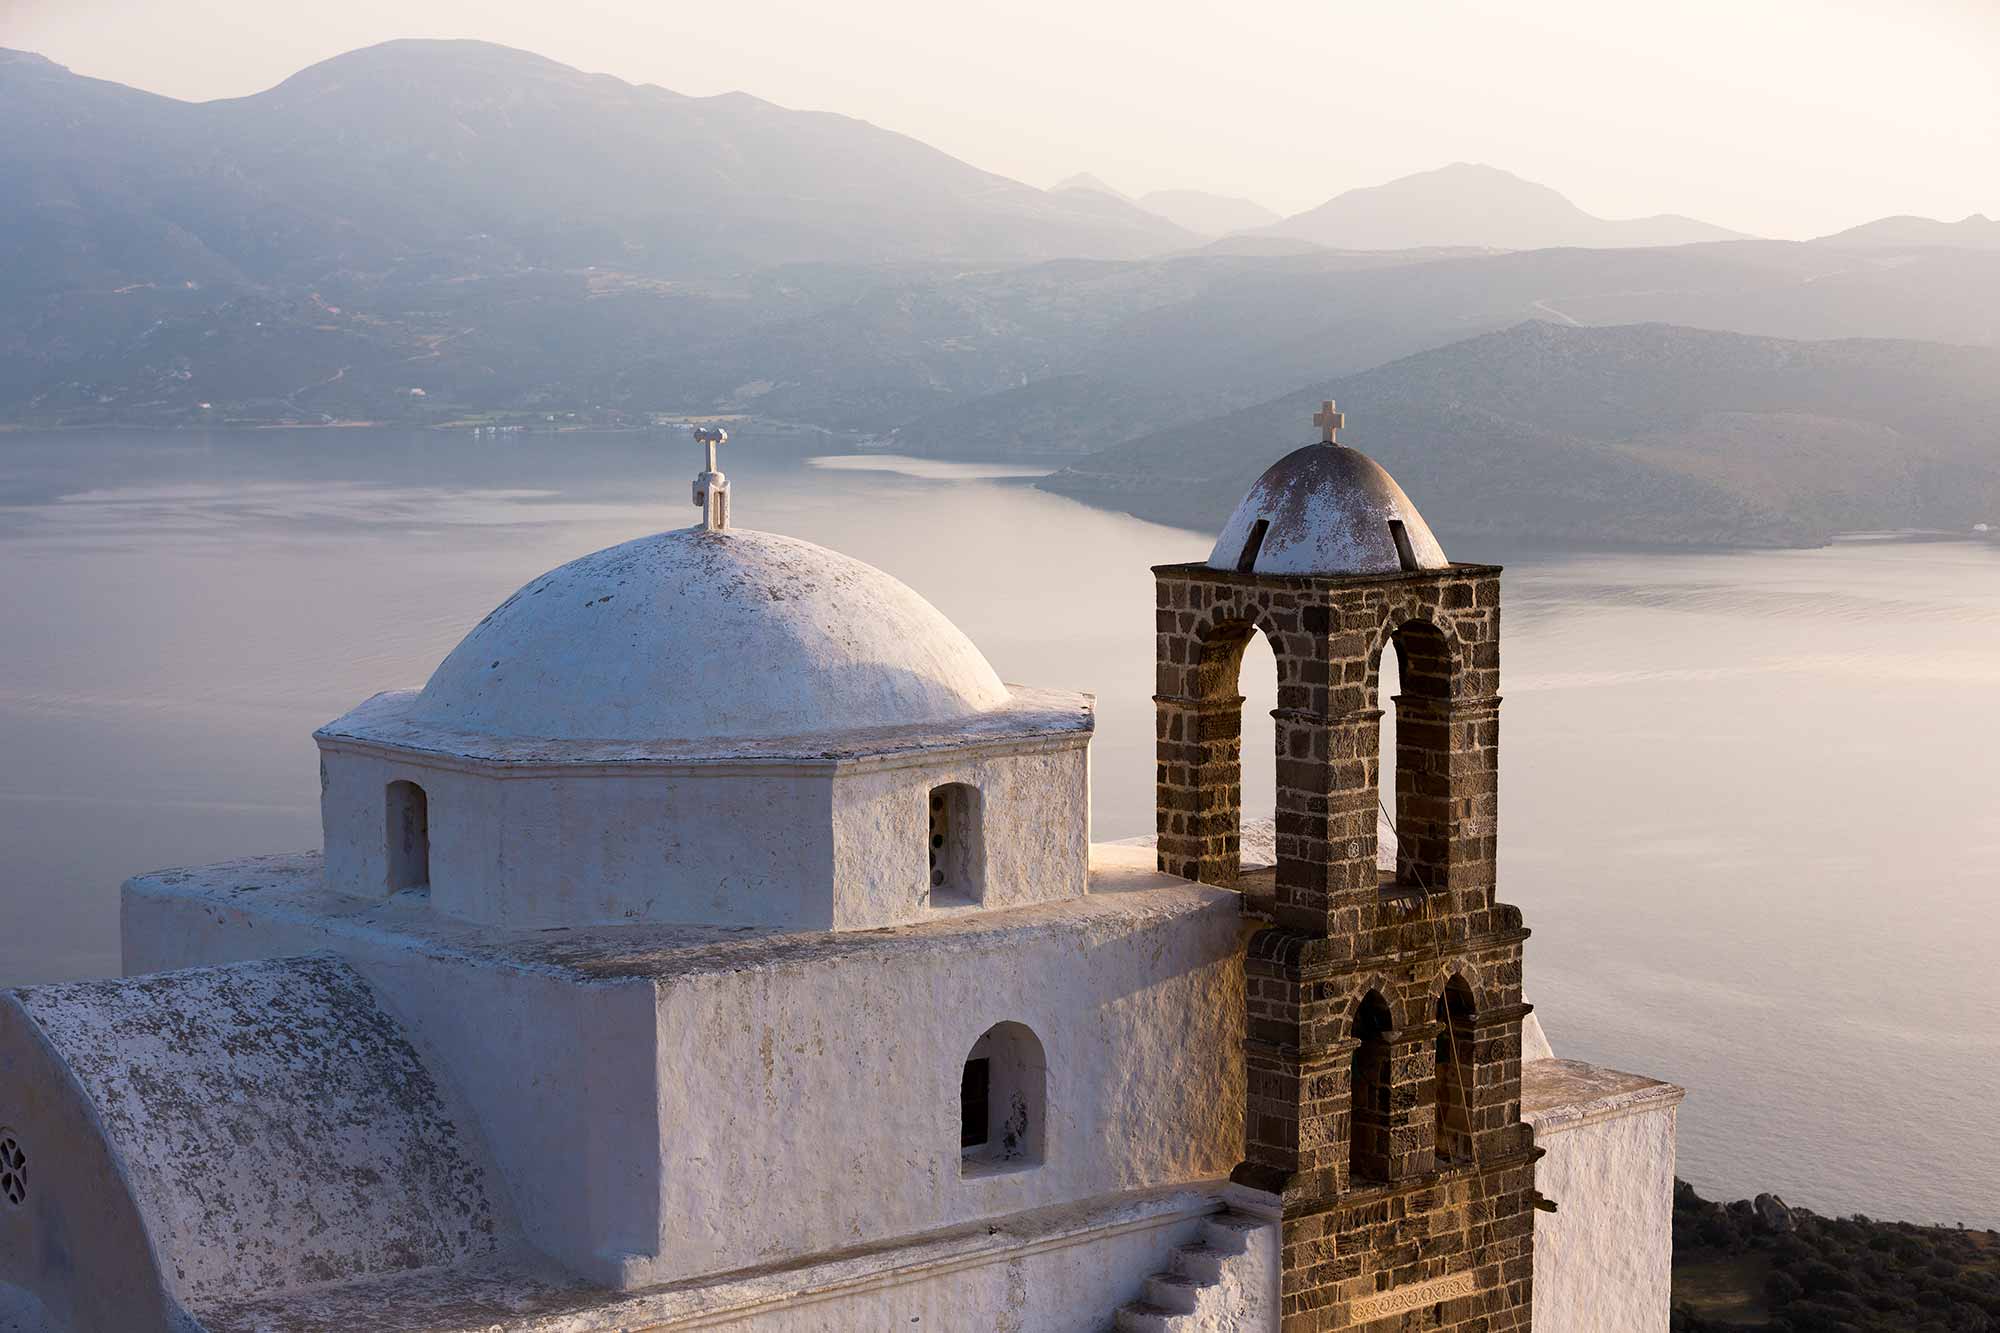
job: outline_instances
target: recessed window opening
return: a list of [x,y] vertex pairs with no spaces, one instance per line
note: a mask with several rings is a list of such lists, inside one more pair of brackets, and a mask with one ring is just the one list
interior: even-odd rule
[[1398,556],[1401,570],[1405,572],[1415,572],[1420,568],[1404,522],[1399,519],[1388,519],[1388,525]]
[[1386,1036],[1391,1026],[1391,1016],[1384,999],[1372,990],[1357,1008],[1352,1034],[1358,1043],[1352,1055],[1350,1086],[1351,1090],[1350,1183],[1381,1182],[1389,1180],[1391,1160],[1391,1072],[1390,1047]]
[[1435,1155],[1439,1166],[1473,1162],[1470,1092],[1472,1073],[1475,1007],[1470,988],[1462,977],[1454,976],[1436,1003],[1436,1016],[1440,1029],[1436,1044],[1436,1092]]
[[960,906],[976,904],[983,899],[984,859],[980,790],[970,784],[954,783],[933,788],[928,796],[927,879],[929,900],[932,906]]
[[1269,520],[1259,518],[1254,523],[1240,555],[1236,568],[1237,572],[1244,573],[1253,572],[1255,563],[1269,529]]
[[1041,1041],[1023,1023],[1003,1022],[987,1030],[972,1047],[962,1069],[960,1087],[960,1129],[961,1173],[968,1176],[1019,1169],[1039,1164],[1044,1158],[1047,1068]]
[[386,791],[387,887],[389,891],[428,890],[430,884],[428,802],[424,788],[414,782],[399,780],[388,784]]
[[961,1114],[961,1150],[985,1147],[990,1135],[990,1104],[991,1062],[989,1057],[979,1056],[967,1060],[962,1073],[960,1098]]

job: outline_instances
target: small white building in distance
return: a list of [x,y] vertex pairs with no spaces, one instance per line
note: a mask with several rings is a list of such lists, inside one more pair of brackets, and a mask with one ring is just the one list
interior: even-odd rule
[[[324,848],[139,876],[123,888],[124,977],[0,992],[0,1329],[74,1333],[829,1331],[932,1333],[1486,1328],[1603,1333],[1666,1329],[1676,1088],[1552,1057],[1519,994],[1520,921],[1450,849],[1491,845],[1490,807],[1404,792],[1406,866],[1374,875],[1374,840],[1328,832],[1374,764],[1281,758],[1281,785],[1320,782],[1329,795],[1278,810],[1274,873],[1190,852],[1239,841],[1233,797],[1188,816],[1163,762],[1160,848],[1090,842],[1091,695],[1002,683],[975,645],[916,593],[881,571],[799,539],[734,527],[711,445],[698,525],[614,545],[533,580],[477,624],[420,690],[380,693],[318,731]],[[1498,571],[1448,564],[1405,496],[1328,430],[1266,477],[1210,563],[1161,571],[1309,608],[1282,661],[1420,643],[1434,601],[1439,651],[1486,669],[1472,615]],[[1284,735],[1372,736],[1373,694],[1290,712]],[[1408,597],[1409,620],[1375,640],[1310,608]],[[1201,725],[1210,763],[1236,763],[1232,728]],[[1163,688],[1162,717],[1220,717]],[[1370,860],[1361,888],[1332,876],[1343,855]]]

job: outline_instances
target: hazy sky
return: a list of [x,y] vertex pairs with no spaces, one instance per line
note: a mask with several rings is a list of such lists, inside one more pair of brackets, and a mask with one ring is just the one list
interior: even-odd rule
[[1248,196],[1289,213],[1347,189],[1457,160],[1488,162],[1558,188],[1591,212],[1618,218],[1672,210],[1767,236],[1811,236],[1889,213],[2000,215],[2000,0],[1088,0],[1015,0],[1004,7],[933,0],[666,0],[345,0],[315,4],[232,0],[0,0],[0,45],[36,50],[79,72],[189,99],[248,94],[339,51],[399,36],[477,37],[533,50],[570,64],[699,95],[739,89],[788,106],[844,112],[913,135],[975,164],[1040,185],[1085,169],[1130,192],[1186,186]]

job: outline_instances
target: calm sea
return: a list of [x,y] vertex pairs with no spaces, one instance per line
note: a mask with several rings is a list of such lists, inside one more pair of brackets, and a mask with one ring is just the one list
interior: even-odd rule
[[[1527,987],[1558,1052],[1685,1083],[1681,1174],[1727,1198],[1766,1188],[1819,1210],[2000,1226],[2000,543],[1858,540],[1807,553],[1521,553],[1441,533],[1455,558],[1505,562],[1503,891],[1533,926]],[[418,685],[467,628],[530,576],[596,547],[687,521],[693,449],[679,436],[501,437],[321,430],[241,436],[0,434],[0,985],[116,972],[118,881],[138,870],[318,845],[313,728],[377,689]],[[878,459],[810,459],[751,441],[726,452],[737,521],[821,541],[889,570],[928,596],[980,644],[1006,679],[1095,690],[1101,711],[1094,752],[1096,836],[1111,839],[1151,828],[1151,564],[1206,556],[1209,537],[1092,510],[1030,488],[1021,469]],[[1247,755],[1269,753],[1267,656],[1246,666]],[[1269,808],[1269,772],[1251,762],[1248,805]]]

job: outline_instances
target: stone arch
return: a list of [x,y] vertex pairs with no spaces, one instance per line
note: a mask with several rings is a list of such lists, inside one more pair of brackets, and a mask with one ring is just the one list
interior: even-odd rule
[[[1298,683],[1305,673],[1289,655],[1285,631],[1258,601],[1251,599],[1200,620],[1188,631],[1194,645],[1190,695],[1191,761],[1184,776],[1200,795],[1202,808],[1188,813],[1203,850],[1189,877],[1224,886],[1236,885],[1243,867],[1245,697],[1241,684],[1246,653],[1260,635],[1271,651],[1274,695],[1280,708],[1297,705]],[[1280,760],[1280,740],[1271,735],[1265,755],[1248,757],[1247,762],[1274,765]],[[1271,818],[1275,810],[1258,810],[1252,817]],[[1163,812],[1162,838],[1169,833]]]
[[1341,1035],[1350,1039],[1354,1038],[1354,1020],[1371,995],[1384,1006],[1391,1031],[1408,1026],[1409,1016],[1402,1001],[1403,990],[1387,973],[1375,972],[1352,983],[1347,987],[1341,1010]]
[[1414,605],[1400,605],[1389,607],[1372,641],[1368,657],[1369,698],[1378,707],[1383,705],[1376,692],[1383,654],[1394,647],[1398,655],[1399,672],[1406,690],[1414,686],[1426,698],[1448,699],[1456,694],[1461,675],[1462,647],[1452,625],[1435,617],[1427,608]]
[[1440,1167],[1467,1163],[1475,1160],[1473,1107],[1475,1090],[1477,1024],[1479,1011],[1476,993],[1462,971],[1453,971],[1435,992],[1434,1018],[1438,1027],[1435,1050],[1433,1143],[1436,1162]]
[[961,1175],[970,1176],[990,1174],[1040,1165],[1047,1149],[1048,1065],[1045,1049],[1036,1033],[1025,1023],[1009,1020],[991,1025],[972,1044],[961,1069],[959,1109]]
[[[1460,683],[1462,653],[1451,628],[1419,607],[1397,606],[1386,615],[1369,657],[1369,688],[1394,724],[1383,729],[1381,769],[1387,780],[1378,786],[1378,798],[1396,835],[1395,880],[1400,885],[1431,891],[1446,888],[1453,822],[1452,705]],[[1385,653],[1396,653],[1398,692],[1392,700],[1378,697]]]
[[1392,1010],[1383,992],[1371,985],[1351,1010],[1347,1028],[1354,1043],[1350,1056],[1349,1183],[1386,1182],[1391,1176],[1394,1148],[1394,1065],[1390,1035],[1397,1029]]

